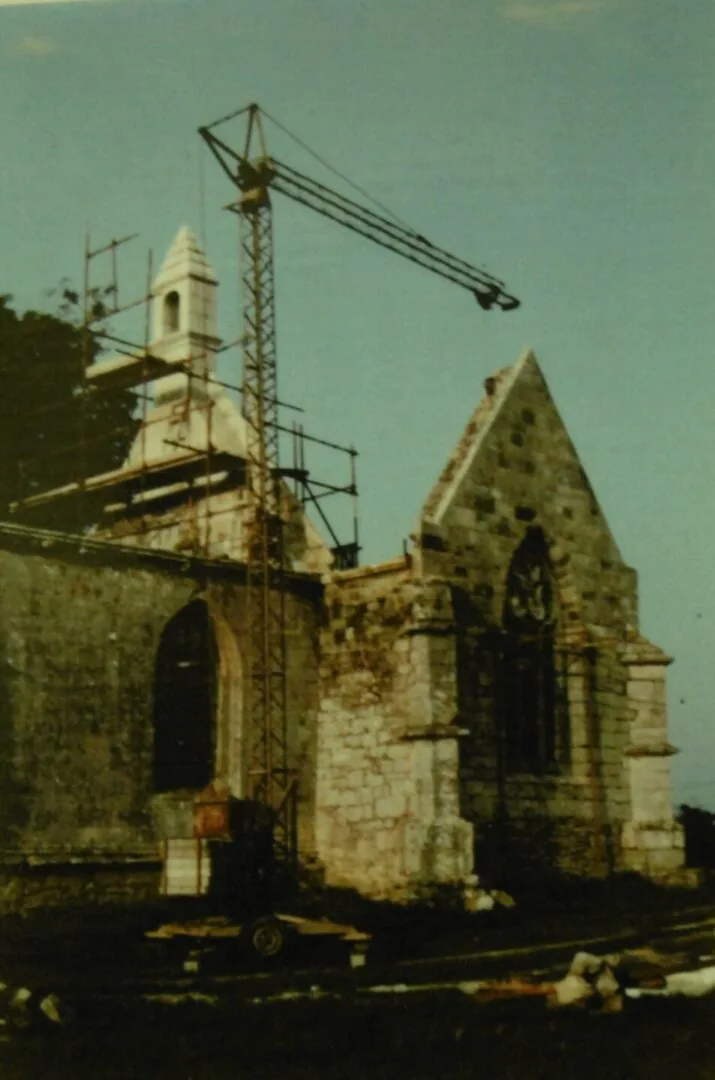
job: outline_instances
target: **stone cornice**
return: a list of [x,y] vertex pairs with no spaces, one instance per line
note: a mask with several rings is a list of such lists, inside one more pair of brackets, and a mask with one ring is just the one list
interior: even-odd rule
[[335,570],[326,572],[323,576],[323,582],[327,584],[336,583],[336,584],[353,582],[382,575],[394,574],[409,570],[411,566],[411,560],[408,554],[383,563],[364,566],[346,570]]
[[[214,559],[131,545],[79,535],[0,522],[0,550],[25,555],[88,566],[100,566],[112,569],[133,568],[170,574],[177,577],[244,584],[246,580],[246,564],[228,558]],[[305,573],[290,572],[285,575],[286,590],[290,593],[320,596],[324,589],[318,576]]]
[[446,739],[455,739],[467,736],[469,733],[468,729],[459,727],[453,724],[436,724],[427,726],[412,728],[408,727],[398,728],[393,733],[395,740],[404,742],[415,741],[438,741]]
[[661,649],[639,633],[632,633],[627,637],[622,653],[624,662],[630,666],[667,666],[673,662],[673,658],[667,654]]
[[671,744],[666,742],[643,744],[633,744],[627,747],[624,752],[625,756],[633,758],[648,757],[668,757],[679,753],[679,750]]

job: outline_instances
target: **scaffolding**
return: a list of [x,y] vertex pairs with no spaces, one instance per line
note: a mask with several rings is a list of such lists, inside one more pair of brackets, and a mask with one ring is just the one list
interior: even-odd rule
[[[356,450],[307,435],[302,424],[282,425],[279,414],[289,406],[278,398],[271,191],[276,191],[469,292],[483,310],[513,311],[520,303],[498,278],[446,252],[403,223],[378,203],[381,214],[336,192],[269,156],[265,142],[261,109],[254,103],[198,130],[202,139],[239,194],[228,209],[238,216],[243,290],[243,337],[226,347],[242,346],[242,377],[221,382],[210,368],[217,353],[203,334],[203,350],[170,360],[151,349],[150,309],[154,296],[149,255],[146,293],[142,298],[120,307],[117,254],[129,236],[94,249],[86,240],[82,329],[86,345],[78,437],[86,460],[87,442],[83,409],[100,395],[129,391],[136,395],[139,447],[130,464],[93,476],[85,466],[75,480],[51,491],[34,494],[14,503],[16,513],[30,518],[57,500],[75,506],[78,530],[99,522],[98,532],[119,537],[119,525],[146,546],[167,541],[161,530],[181,529],[193,515],[192,527],[180,542],[196,554],[213,555],[217,518],[228,513],[241,522],[240,545],[231,552],[246,565],[246,717],[247,797],[272,811],[275,852],[289,865],[297,855],[296,778],[290,759],[287,725],[286,652],[287,520],[294,511],[314,510],[327,537],[333,567],[344,571],[359,565]],[[186,393],[180,402],[185,430],[192,431],[191,418],[205,414],[199,446],[184,438],[165,438],[167,456],[150,458],[151,425],[164,419],[149,415],[147,385],[173,374],[186,380]],[[246,444],[239,453],[215,445],[213,433],[217,389],[241,395]],[[342,454],[347,464],[347,477],[341,484],[313,478],[305,458],[311,444]],[[136,343],[109,330],[105,322],[145,303],[144,343]],[[352,507],[350,540],[341,542],[325,508],[326,497],[348,496]],[[111,258],[111,282],[99,292],[113,301],[95,310],[91,270],[100,255]],[[239,117],[245,126],[238,151],[215,132],[218,126]],[[113,343],[119,354],[112,362],[90,365],[93,341]],[[293,465],[281,464],[281,442],[291,440]],[[208,293],[203,289],[203,328],[208,328]]]
[[[68,452],[78,461],[77,475],[64,485],[20,498],[10,508],[18,520],[40,524],[59,505],[75,519],[77,532],[149,548],[169,546],[206,560],[226,555],[245,564],[245,778],[245,798],[272,811],[273,847],[284,869],[292,873],[297,852],[297,775],[290,758],[286,674],[286,593],[291,568],[284,538],[284,520],[314,507],[333,566],[342,569],[359,565],[356,450],[306,433],[303,423],[281,424],[280,410],[302,411],[278,398],[275,353],[272,232],[270,208],[247,200],[240,220],[244,300],[243,337],[213,351],[215,358],[240,344],[243,348],[242,381],[218,378],[206,342],[177,359],[158,355],[152,337],[152,305],[159,303],[153,281],[153,254],[148,252],[145,293],[138,298],[119,303],[118,253],[135,236],[129,236],[95,247],[85,240],[81,327],[83,350],[76,433],[56,453]],[[131,441],[131,455],[121,466],[96,474],[91,467],[93,443],[84,420],[96,402],[125,392],[134,395],[135,409],[129,422],[101,435]],[[153,425],[166,423],[165,411],[151,408],[150,384],[176,374],[185,380],[185,391],[171,406],[184,433],[200,432],[200,439],[163,437],[165,454],[157,453]],[[213,419],[218,394],[241,401],[246,444],[242,454],[215,445]],[[347,462],[344,483],[314,478],[306,461],[310,445],[331,451]],[[327,496],[343,496],[350,499],[352,534],[342,541],[323,504]],[[143,307],[143,338],[116,331],[115,322]],[[230,552],[217,551],[216,537],[227,530],[240,535]],[[109,280],[97,285],[96,262],[103,257],[110,262]],[[114,348],[114,357],[93,363],[97,345]],[[280,467],[281,440],[289,447],[293,461],[287,468]],[[207,293],[204,289],[203,331],[207,326]]]
[[[221,391],[238,401],[246,391],[240,383],[208,371],[205,353],[171,361],[151,351],[151,306],[156,298],[152,286],[152,252],[147,253],[147,291],[124,304],[119,303],[118,249],[136,238],[133,234],[95,248],[85,240],[81,332],[84,344],[81,371],[77,374],[78,392],[75,429],[51,447],[54,458],[72,457],[74,476],[61,486],[18,497],[9,506],[12,519],[41,525],[54,508],[62,505],[73,517],[78,534],[91,529],[96,536],[111,535],[117,522],[132,528],[119,534],[151,546],[153,533],[186,524],[187,515],[178,513],[181,506],[194,506],[196,534],[190,548],[194,554],[210,557],[217,519],[245,511],[241,494],[249,481],[245,455],[217,448],[212,437],[215,403],[212,391]],[[293,465],[285,470],[284,502],[289,488],[295,507],[315,506],[324,493],[351,497],[353,526],[351,538],[341,540],[331,517],[319,508],[318,517],[335,566],[358,565],[356,450],[307,434],[302,424],[284,425],[276,421],[273,426],[290,451]],[[166,439],[166,458],[151,457],[147,452],[153,428],[166,420],[151,415],[151,384],[174,373],[185,376],[188,389],[175,416],[187,426],[192,416],[204,416],[206,438],[203,445],[192,445],[184,439]],[[132,417],[93,436],[88,434],[86,419],[93,406],[124,392],[132,395],[134,406]],[[310,444],[329,448],[348,462],[344,483],[331,484],[314,477],[306,466],[306,449]],[[97,473],[92,466],[95,449],[110,439],[124,440],[128,452],[133,440],[134,461]],[[117,332],[109,322],[143,307],[143,335],[141,341]],[[111,260],[109,280],[98,284],[91,268],[101,255]],[[215,506],[210,496],[228,491],[237,493],[238,502]],[[113,347],[114,356],[92,363],[96,346]],[[53,404],[24,413],[30,421],[42,422],[42,414],[53,409]],[[240,338],[214,350],[218,358],[242,343]],[[41,460],[44,450],[23,456],[21,466]],[[275,407],[302,413],[302,409],[276,399]],[[19,468],[15,462],[2,470],[7,474]],[[165,516],[171,509],[178,511],[175,517]],[[97,297],[112,297],[111,304]]]

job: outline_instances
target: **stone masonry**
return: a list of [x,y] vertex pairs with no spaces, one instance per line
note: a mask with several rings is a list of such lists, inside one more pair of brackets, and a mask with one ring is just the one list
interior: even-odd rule
[[[561,872],[593,877],[630,869],[663,882],[683,881],[683,838],[671,805],[665,674],[669,659],[639,632],[636,574],[624,563],[534,357],[531,353],[486,381],[485,395],[421,511],[408,555],[383,565],[345,571],[325,569],[330,553],[292,506],[288,542],[288,724],[291,764],[298,776],[300,855],[321,867],[327,883],[356,889],[368,896],[406,900],[483,883],[501,885]],[[212,781],[239,799],[245,788],[245,572],[240,541],[200,559],[177,531],[155,531],[149,544],[120,516],[103,540],[65,536],[0,524],[0,911],[83,897],[95,900],[154,896],[167,872],[167,843],[190,845],[195,790],[153,790],[158,654],[168,626],[193,604],[207,611],[216,652],[216,741],[211,764]],[[234,415],[233,459],[241,462],[241,434]],[[241,482],[222,496],[240,508]]]
[[333,884],[357,887],[374,897],[414,897],[435,886],[462,884],[472,872],[472,827],[459,815],[458,766],[458,729],[455,725],[457,694],[452,608],[449,588],[437,582],[416,581],[404,561],[366,571],[350,571],[334,576],[325,596],[330,619],[321,640],[316,836],[318,853]]
[[[596,877],[631,868],[660,880],[682,880],[683,835],[672,814],[664,688],[665,657],[639,634],[635,573],[622,559],[532,353],[486,381],[486,393],[422,511],[409,560],[331,577],[326,593],[327,621],[321,640],[316,837],[330,880],[378,895],[415,895],[433,886],[464,882],[474,869],[482,880],[507,883],[560,871]],[[526,535],[537,530],[544,538],[556,610],[555,643],[565,704],[558,759],[543,769],[509,769],[505,760],[503,639],[508,571]]]
[[[212,574],[210,566],[81,540],[0,527],[0,696],[2,716],[0,766],[0,910],[84,895],[98,900],[157,895],[164,840],[192,837],[192,793],[153,794],[151,776],[153,740],[152,712],[157,651],[163,628],[176,613],[198,597],[207,604],[214,626],[219,656],[215,780],[239,798],[242,792],[243,626],[244,589],[240,567]],[[289,586],[288,609],[294,635],[288,660],[289,728],[292,762],[303,778],[300,788],[301,847],[308,852],[313,849],[315,732],[317,681],[317,616],[321,586],[314,581],[297,579]]]
[[[470,732],[461,744],[460,783],[462,813],[476,825],[476,869],[500,870],[506,862],[510,877],[555,866],[571,872],[603,875],[618,869],[648,869],[659,877],[682,866],[682,837],[671,810],[663,687],[664,657],[639,634],[635,573],[623,561],[532,352],[516,365],[487,380],[485,395],[454,454],[425,504],[419,527],[417,564],[424,578],[436,575],[451,582],[457,607],[460,684],[460,724]],[[558,767],[540,774],[506,770],[499,755],[498,674],[493,645],[502,630],[507,571],[527,531],[537,528],[545,537],[558,614],[556,632],[557,646],[563,659],[568,719],[567,744]],[[648,713],[657,732],[642,736],[644,710],[636,678],[648,680],[657,701]],[[657,781],[661,793],[657,805],[642,793]],[[651,847],[661,851],[659,863],[645,857]],[[647,742],[649,757],[637,756]],[[634,825],[640,818],[649,829]]]

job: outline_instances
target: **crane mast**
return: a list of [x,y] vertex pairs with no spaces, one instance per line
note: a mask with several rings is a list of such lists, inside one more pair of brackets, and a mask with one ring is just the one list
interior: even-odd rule
[[[293,864],[297,855],[296,780],[289,757],[286,679],[286,604],[281,471],[280,467],[271,189],[278,192],[469,291],[482,309],[514,310],[520,304],[499,279],[432,244],[424,236],[324,186],[267,154],[260,107],[253,104],[198,130],[223,171],[240,192],[238,200],[228,208],[239,216],[242,269],[244,341],[242,387],[247,436],[248,509],[246,519],[246,633],[248,641],[245,736],[247,796],[272,810],[275,849],[278,857]],[[242,114],[248,118],[243,149],[236,150],[215,133],[217,126]]]
[[260,112],[251,110],[247,129],[246,156],[235,173],[241,195],[234,207],[239,219],[243,302],[243,414],[246,422],[248,503],[245,521],[247,667],[245,744],[247,798],[271,809],[273,817],[273,835],[276,854],[284,862],[293,860],[297,850],[295,781],[288,762],[286,675],[286,597],[284,585],[285,563],[282,521],[282,490],[280,478],[272,206],[269,189],[269,174],[260,164],[256,167],[248,160],[254,136],[265,152]]

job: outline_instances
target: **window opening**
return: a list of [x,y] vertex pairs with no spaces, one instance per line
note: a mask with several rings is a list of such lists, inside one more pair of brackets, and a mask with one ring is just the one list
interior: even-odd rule
[[178,331],[180,323],[180,297],[178,292],[174,290],[170,292],[165,296],[164,303],[164,333],[172,333]]
[[552,573],[545,539],[540,529],[529,531],[513,558],[508,575],[504,614],[503,701],[505,764],[510,771],[540,772],[554,767],[568,759],[568,713],[564,656],[557,643],[558,622]]

